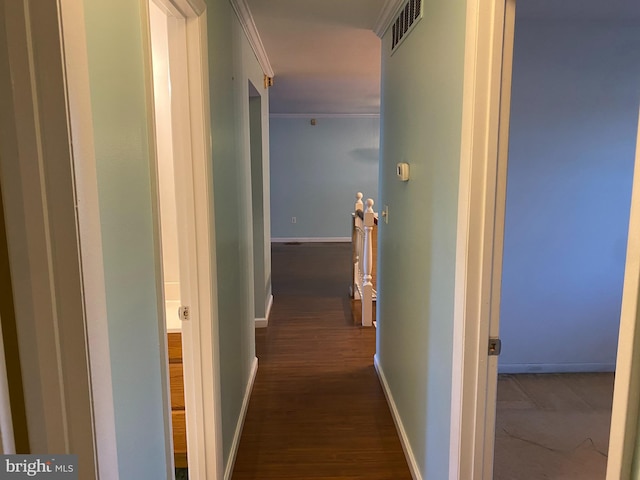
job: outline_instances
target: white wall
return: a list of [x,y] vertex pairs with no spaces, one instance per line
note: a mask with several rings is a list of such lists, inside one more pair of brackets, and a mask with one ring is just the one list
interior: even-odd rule
[[613,370],[615,363],[636,137],[637,114],[640,97],[640,26],[627,23],[591,23],[526,21],[519,18],[516,25],[501,314],[501,336],[504,344],[499,369],[504,372],[534,371],[572,371]]
[[[313,114],[306,117],[271,117],[271,232],[273,238],[312,238],[343,237],[350,241],[351,233],[350,215],[352,211],[356,192],[362,191],[366,198],[373,198],[377,205],[378,198],[379,120],[378,116],[341,116],[316,118],[316,126],[310,124]],[[296,224],[292,223],[291,218],[296,216]]]

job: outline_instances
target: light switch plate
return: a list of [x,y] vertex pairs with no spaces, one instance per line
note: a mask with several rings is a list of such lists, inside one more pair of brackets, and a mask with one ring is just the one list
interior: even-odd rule
[[409,180],[409,164],[404,162],[400,162],[402,163],[397,163],[397,167],[396,172],[397,175],[400,180],[405,182]]

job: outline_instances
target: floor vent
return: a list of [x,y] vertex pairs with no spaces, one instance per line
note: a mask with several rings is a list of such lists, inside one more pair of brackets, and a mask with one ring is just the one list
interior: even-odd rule
[[396,50],[396,49],[408,35],[415,25],[422,17],[423,11],[422,13],[423,1],[421,0],[408,0],[400,11],[392,27],[392,52]]

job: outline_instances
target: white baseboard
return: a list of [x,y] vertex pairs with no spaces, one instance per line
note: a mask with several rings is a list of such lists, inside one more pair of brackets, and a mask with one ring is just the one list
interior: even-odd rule
[[255,321],[255,328],[266,328],[268,325],[271,310],[273,303],[274,298],[273,295],[270,295],[269,300],[267,306],[265,318],[256,318]]
[[326,242],[331,243],[339,243],[343,242],[350,243],[353,239],[350,237],[275,237],[270,239],[272,243],[322,243]]
[[616,363],[561,363],[559,364],[499,364],[498,369],[498,374],[515,374],[538,373],[585,373],[608,372],[615,372]]
[[233,470],[239,445],[242,432],[247,411],[252,390],[255,380],[258,367],[258,359],[254,357],[250,374],[246,387],[243,401],[232,444],[228,461],[225,469],[224,480],[230,480]]
[[374,362],[375,368],[389,406],[402,446],[410,471],[414,480],[423,480],[416,461],[398,411],[392,394],[390,390],[384,373],[378,359],[377,353],[374,357]]

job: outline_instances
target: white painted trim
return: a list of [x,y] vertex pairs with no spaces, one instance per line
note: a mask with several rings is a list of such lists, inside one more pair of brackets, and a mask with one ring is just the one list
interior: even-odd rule
[[[216,260],[212,239],[215,235],[213,212],[212,172],[209,163],[211,157],[206,16],[204,9],[189,9],[194,0],[183,1],[161,0],[173,8],[165,9],[173,17],[168,20],[169,35],[176,39],[176,43],[170,42],[171,70],[173,89],[178,105],[172,105],[173,124],[179,126],[174,133],[174,147],[182,153],[176,157],[186,161],[176,161],[176,198],[181,230],[187,233],[179,238],[180,260],[181,298],[183,303],[191,307],[191,320],[182,324],[183,366],[185,387],[186,417],[189,471],[193,478],[220,479],[223,473],[220,391],[219,353],[216,280],[214,275]],[[173,450],[168,450],[169,461],[173,463]],[[159,285],[159,297],[162,297],[162,284]],[[168,399],[164,410],[171,409]],[[148,91],[154,92],[150,84]],[[156,234],[159,240],[159,229]]]
[[463,91],[463,103],[455,282],[454,307],[449,479],[490,480],[492,476],[493,424],[488,425],[488,386],[492,373],[496,371],[497,357],[489,357],[487,353],[491,314],[491,294],[495,228],[495,212],[497,196],[498,155],[504,28],[506,0],[470,0],[467,4]]
[[349,243],[352,241],[352,237],[277,237],[271,239],[271,243],[340,243],[344,242]]
[[382,38],[395,18],[397,13],[402,5],[407,1],[405,0],[386,0],[382,7],[375,24],[373,28],[374,33],[380,38]]
[[380,118],[380,113],[270,113],[270,118],[297,118],[301,119],[322,118]]
[[500,364],[497,371],[501,374],[535,374],[539,373],[543,374],[552,373],[579,373],[614,372],[616,367],[616,363],[559,363],[555,364]]
[[206,474],[200,478],[221,479],[224,469],[222,446],[222,424],[219,349],[218,309],[216,263],[213,181],[213,172],[211,164],[211,140],[207,24],[207,11],[194,18],[187,17],[187,34],[190,104],[193,164],[193,180],[195,208],[195,231],[198,284],[199,310],[199,321],[191,323],[194,331],[192,346],[195,356],[198,351],[201,370],[199,378],[195,378],[194,386],[199,389],[196,396],[199,414],[203,422],[203,442],[199,443],[200,459],[206,459]]
[[639,300],[640,284],[640,121],[639,119],[634,173],[626,259],[616,369],[606,480],[630,479],[638,433],[638,427],[640,387],[640,363],[638,354],[640,350],[640,304]]
[[206,12],[197,17],[187,19],[187,32],[191,126],[193,162],[193,178],[195,209],[195,230],[198,285],[199,310],[198,321],[191,324],[194,332],[191,348],[196,356],[199,351],[200,375],[194,379],[194,387],[198,389],[195,397],[198,407],[199,417],[203,422],[203,441],[199,445],[200,458],[206,461],[206,474],[202,478],[222,479],[224,464],[222,446],[222,417],[221,408],[217,292],[214,207],[213,192],[213,172],[211,167],[210,116],[207,22]]
[[267,54],[256,26],[248,4],[247,4],[246,0],[230,0],[250,44],[265,75],[269,77],[274,77],[274,73]]
[[236,427],[232,443],[228,462],[225,471],[224,480],[230,480],[232,475],[243,428],[250,399],[258,368],[258,359],[254,357],[248,381],[246,387],[239,418]]
[[[495,188],[495,194],[488,192],[490,198],[487,202],[488,208],[493,204],[493,244],[490,250],[494,259],[485,259],[487,263],[491,262],[489,321],[488,337],[499,337],[504,234],[506,203],[511,101],[512,68],[515,28],[516,0],[506,0],[504,6],[501,74],[493,69],[494,81],[500,74],[499,107],[492,106],[488,109],[499,108],[497,159],[495,167],[492,165],[490,169],[495,178],[495,185],[491,179],[487,182],[490,188]],[[484,426],[479,424],[477,428],[484,428],[484,439],[478,449],[483,449],[483,479],[493,479],[493,472],[498,379],[498,362],[493,357],[489,360],[487,369],[484,401],[486,406],[479,421],[484,421]],[[571,365],[555,367],[570,372]],[[555,366],[548,366],[553,371]],[[573,366],[574,370],[581,367]],[[592,366],[595,372],[596,366]],[[480,385],[479,390],[484,387]]]
[[423,480],[408,438],[391,391],[388,384],[383,370],[380,364],[377,353],[374,357],[374,365],[381,385],[384,393],[398,433],[408,466],[414,480]]
[[267,305],[266,314],[264,318],[256,318],[255,321],[255,328],[264,328],[268,327],[269,320],[272,307],[274,298],[273,295],[270,295],[269,298]]
[[206,11],[206,4],[204,0],[152,0],[167,13],[173,16],[186,18],[192,16],[200,16]]
[[205,0],[181,0],[187,2],[190,8],[191,12],[185,8],[183,14],[185,17],[189,17],[193,15],[198,16],[198,17],[205,13],[206,9],[206,4]]
[[30,447],[33,452],[76,453],[79,457],[80,478],[96,478],[98,474],[94,403],[92,397],[92,371],[97,374],[98,368],[91,354],[86,330],[90,329],[87,305],[89,299],[84,293],[83,256],[77,198],[75,163],[76,146],[71,141],[73,130],[67,81],[60,6],[58,2],[35,3],[3,1],[0,5],[0,20],[3,24],[0,45],[0,94],[4,108],[0,113],[0,173],[2,184],[9,255]]

